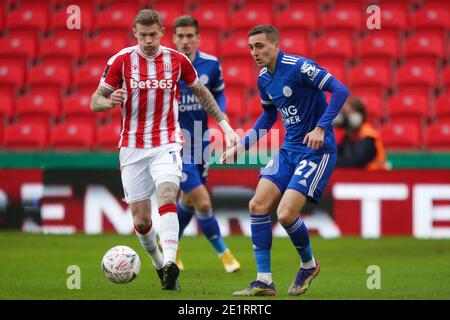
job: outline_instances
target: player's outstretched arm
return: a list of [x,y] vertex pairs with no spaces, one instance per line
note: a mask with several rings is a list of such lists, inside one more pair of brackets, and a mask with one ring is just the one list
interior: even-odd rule
[[225,140],[228,148],[235,145],[239,142],[239,137],[234,131],[226,120],[224,115],[210,91],[202,84],[198,81],[191,89],[196,96],[200,104],[203,108],[221,127],[225,135]]
[[125,91],[122,89],[115,90],[114,92],[109,89],[105,87],[100,85],[94,93],[91,98],[91,102],[90,106],[92,111],[96,112],[100,112],[109,110],[113,108],[118,104],[122,104],[124,100]]

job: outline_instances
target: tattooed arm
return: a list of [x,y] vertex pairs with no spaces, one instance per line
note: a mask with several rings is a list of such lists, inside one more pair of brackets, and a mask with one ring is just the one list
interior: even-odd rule
[[96,112],[100,112],[109,110],[113,108],[117,105],[123,103],[125,91],[122,89],[115,90],[114,92],[107,88],[103,86],[99,85],[96,91],[92,96],[90,105],[92,111]]
[[200,104],[207,113],[218,123],[223,120],[226,120],[216,101],[210,91],[199,81],[191,88],[196,96]]
[[220,109],[216,101],[210,91],[202,84],[198,81],[191,89],[194,93],[203,109],[220,125],[225,135],[225,140],[228,147],[235,146],[239,141],[239,136],[236,134],[227,121],[224,113]]

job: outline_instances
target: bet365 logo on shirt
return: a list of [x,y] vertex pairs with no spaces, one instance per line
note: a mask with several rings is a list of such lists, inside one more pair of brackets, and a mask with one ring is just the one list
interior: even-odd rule
[[133,79],[130,79],[130,88],[133,89],[138,89],[136,88],[143,89],[169,89],[169,90],[173,88],[173,80],[171,79],[159,79],[161,80],[155,79],[148,79],[145,81],[137,81]]

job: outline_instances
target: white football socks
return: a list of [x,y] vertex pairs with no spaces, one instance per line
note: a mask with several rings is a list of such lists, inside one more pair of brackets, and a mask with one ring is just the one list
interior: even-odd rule
[[146,234],[142,234],[135,230],[135,232],[140,243],[151,259],[154,267],[159,270],[163,267],[164,261],[163,256],[158,247],[156,237],[156,232],[153,225],[150,230]]
[[305,263],[304,264],[302,261],[301,268],[306,269],[314,268],[316,267],[316,263],[314,258],[314,256],[311,260]]
[[257,280],[261,281],[269,285],[273,282],[271,273],[257,273]]
[[177,213],[173,212],[167,212],[160,216],[160,221],[159,234],[163,251],[164,259],[164,265],[168,262],[176,262],[176,255],[178,247],[179,223]]

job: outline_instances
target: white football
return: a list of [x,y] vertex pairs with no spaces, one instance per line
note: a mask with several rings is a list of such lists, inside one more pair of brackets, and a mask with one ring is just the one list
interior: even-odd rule
[[131,282],[139,273],[141,264],[140,259],[138,255],[134,250],[127,246],[119,245],[121,246],[116,246],[107,251],[102,260],[102,268],[103,272],[107,278],[114,283],[123,284]]

